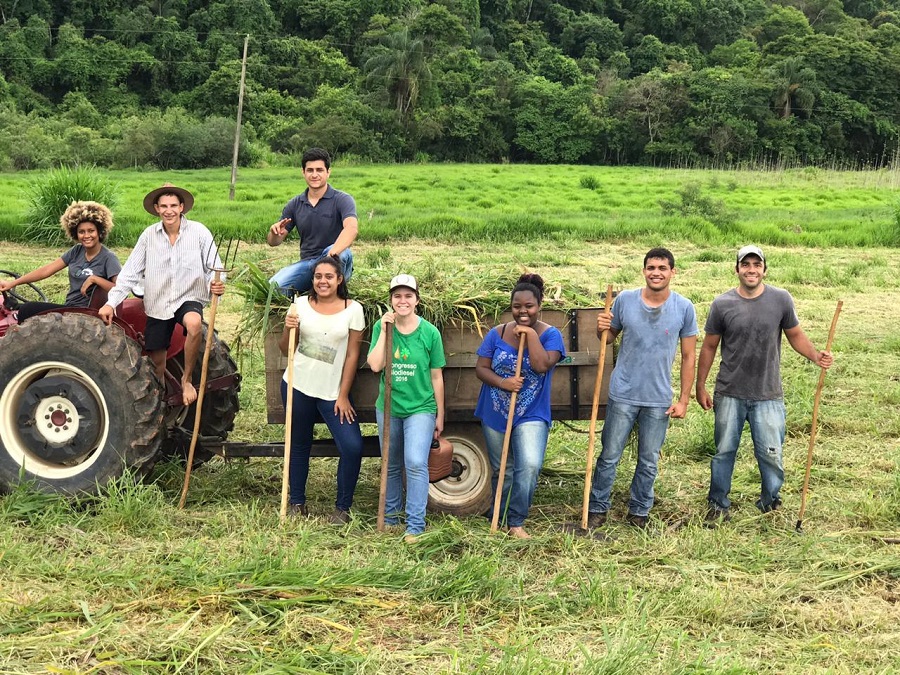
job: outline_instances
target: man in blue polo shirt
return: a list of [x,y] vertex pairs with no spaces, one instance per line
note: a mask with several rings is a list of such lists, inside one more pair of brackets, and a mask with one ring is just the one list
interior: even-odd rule
[[282,212],[282,219],[271,226],[267,236],[267,243],[271,246],[278,246],[284,241],[291,230],[296,228],[300,236],[300,260],[278,271],[270,280],[285,294],[304,293],[311,289],[313,269],[316,261],[325,255],[331,255],[341,262],[345,281],[349,281],[353,267],[353,259],[350,247],[358,233],[358,221],[354,199],[349,194],[335,189],[327,183],[330,173],[330,156],[324,149],[312,148],[305,152],[301,161],[302,170],[308,189],[289,201]]

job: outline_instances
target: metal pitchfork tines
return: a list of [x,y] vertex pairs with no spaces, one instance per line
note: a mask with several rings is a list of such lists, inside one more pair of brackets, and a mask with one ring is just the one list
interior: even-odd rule
[[[219,295],[212,294],[205,346],[203,355],[201,373],[197,399],[195,405],[194,426],[186,464],[184,482],[179,503],[179,508],[183,508],[185,503],[190,481],[191,472],[201,421],[202,408],[204,400],[208,373],[208,363],[213,341],[216,315]],[[230,272],[234,269],[238,247],[240,242],[232,237],[227,237],[227,244],[225,235],[219,234],[211,239],[203,254],[202,263],[206,272],[214,272],[213,284],[221,281],[221,274]],[[224,248],[225,252],[224,258],[219,255]]]

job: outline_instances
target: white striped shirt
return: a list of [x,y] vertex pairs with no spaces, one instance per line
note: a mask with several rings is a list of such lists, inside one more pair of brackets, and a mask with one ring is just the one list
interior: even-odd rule
[[145,229],[118,276],[114,287],[109,291],[107,304],[114,308],[120,304],[136,286],[143,285],[145,311],[148,316],[163,320],[174,317],[176,310],[187,301],[197,301],[207,305],[210,298],[209,286],[214,276],[214,268],[223,268],[211,232],[202,224],[182,217],[179,232],[174,244],[171,243],[161,221]]

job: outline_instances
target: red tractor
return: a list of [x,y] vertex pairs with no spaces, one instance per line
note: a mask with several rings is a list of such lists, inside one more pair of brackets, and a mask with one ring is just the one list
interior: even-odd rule
[[[142,347],[146,320],[141,299],[128,299],[119,307],[113,326],[106,326],[94,308],[61,308],[36,315],[18,326],[15,311],[26,298],[23,294],[6,292],[0,301],[0,489],[23,480],[34,482],[39,489],[72,494],[97,492],[108,480],[130,471],[144,476],[161,457],[184,456],[193,428],[195,406],[183,406],[180,383],[183,364],[184,337],[177,330],[168,352],[166,383],[160,383]],[[215,338],[210,356],[208,379],[201,420],[201,442],[195,457],[196,464],[212,456],[203,450],[203,443],[222,443],[233,427],[239,404],[240,376],[226,344]],[[32,299],[44,296],[31,284],[28,291],[16,286]],[[102,305],[106,298],[94,298],[93,306]],[[195,369],[195,384],[199,384],[200,368]]]

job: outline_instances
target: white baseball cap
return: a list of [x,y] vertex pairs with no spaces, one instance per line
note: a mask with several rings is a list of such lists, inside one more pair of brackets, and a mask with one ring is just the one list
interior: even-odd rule
[[762,250],[758,246],[752,245],[747,245],[740,249],[737,254],[737,262],[738,264],[746,257],[750,255],[756,255],[763,262],[765,262],[765,257]]
[[418,294],[418,288],[416,279],[412,275],[406,274],[400,274],[391,279],[389,292],[393,292],[397,287],[405,287],[409,288]]

